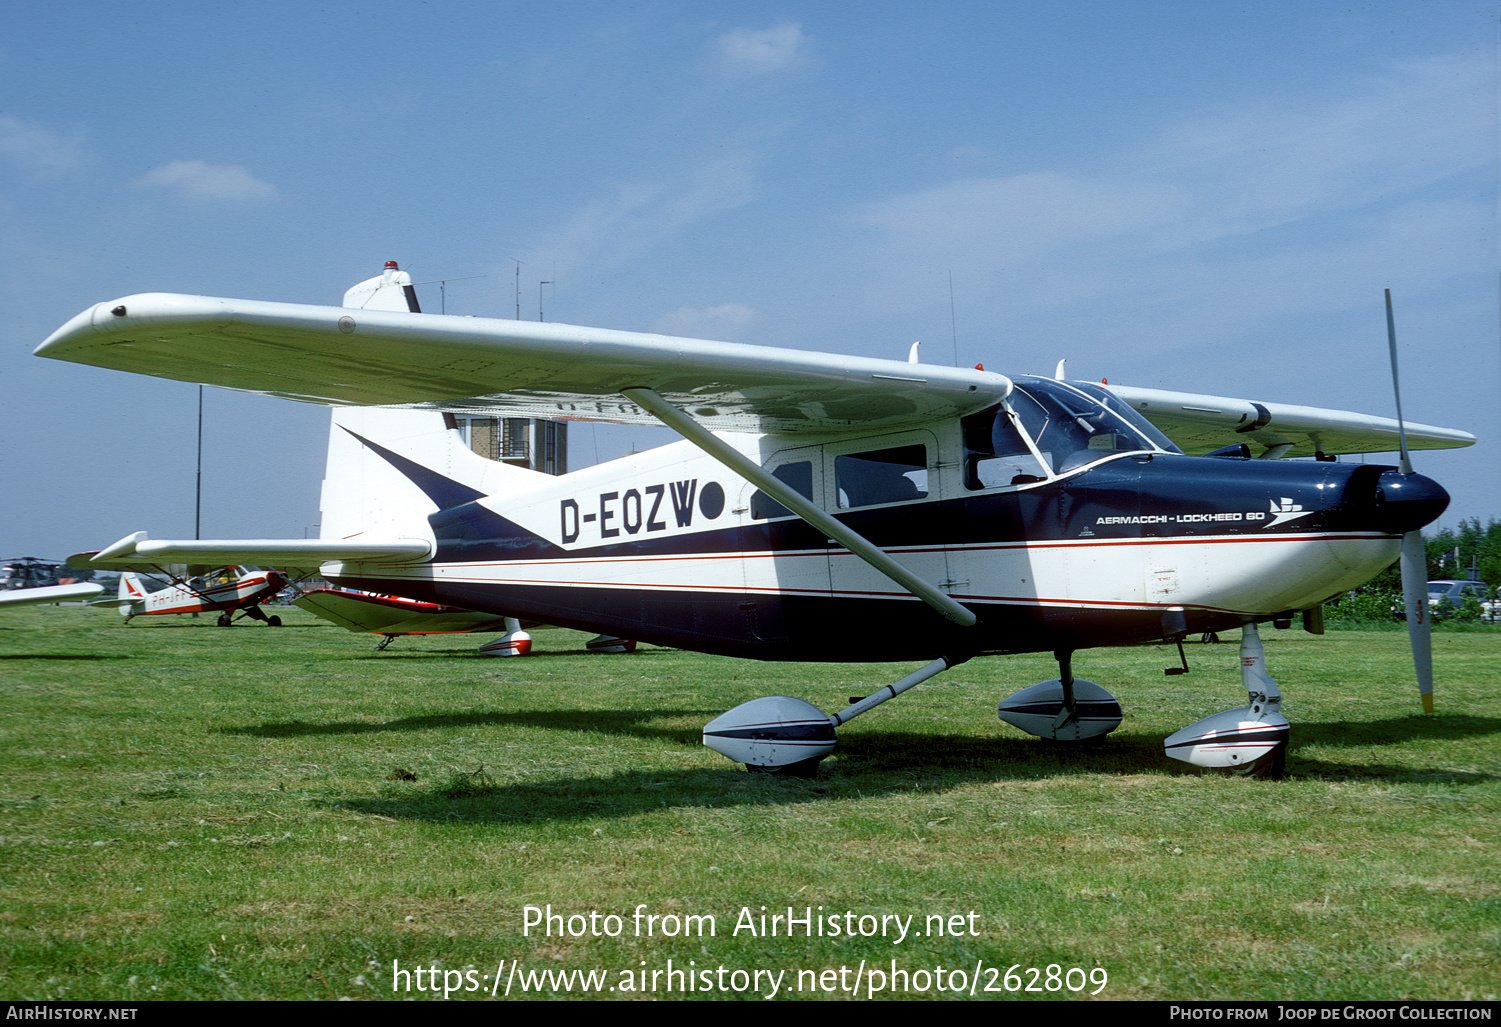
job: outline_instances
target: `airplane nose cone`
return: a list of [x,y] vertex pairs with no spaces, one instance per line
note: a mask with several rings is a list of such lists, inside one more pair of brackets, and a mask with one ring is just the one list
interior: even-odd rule
[[1377,482],[1374,500],[1375,528],[1393,534],[1404,534],[1428,524],[1438,518],[1451,500],[1445,489],[1432,479],[1420,474],[1406,474],[1393,470],[1382,473]]

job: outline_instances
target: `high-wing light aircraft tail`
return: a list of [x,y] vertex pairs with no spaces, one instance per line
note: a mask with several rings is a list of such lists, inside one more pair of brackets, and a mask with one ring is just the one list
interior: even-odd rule
[[[1399,423],[1337,411],[873,359],[562,325],[421,314],[395,266],[333,308],[162,294],[141,294],[90,307],[39,347],[38,354],[306,401],[409,407],[410,411],[341,411],[332,423],[323,535],[317,542],[199,543],[123,539],[100,557],[154,554],[186,561],[221,547],[321,561],[324,575],[342,587],[593,630],[683,648],[766,660],[929,661],[919,670],[830,715],[790,696],[757,698],[707,724],[704,743],[751,767],[800,773],[832,753],[840,724],[979,654],[1052,651],[1060,675],[1001,702],[1003,721],[1059,742],[1106,734],[1122,721],[1116,697],[1071,673],[1075,651],[1240,627],[1246,706],[1202,720],[1167,739],[1168,754],[1200,766],[1279,773],[1290,738],[1277,684],[1267,671],[1257,625],[1301,619],[1318,632],[1322,600],[1362,583],[1396,559],[1403,537],[1438,517],[1449,498],[1437,483],[1406,468],[1335,462],[1337,455],[1394,450]],[[685,441],[562,476],[539,475],[473,459],[439,411],[666,423]],[[1471,445],[1467,432],[1406,423],[1409,447]]]

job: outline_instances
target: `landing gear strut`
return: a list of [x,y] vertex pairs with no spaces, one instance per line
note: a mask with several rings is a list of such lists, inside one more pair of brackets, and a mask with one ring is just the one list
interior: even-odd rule
[[[263,621],[270,627],[278,627],[282,626],[282,622],[279,616],[267,616],[263,610],[258,606],[250,606],[245,611],[245,615],[251,619]],[[231,616],[227,612],[225,616]]]

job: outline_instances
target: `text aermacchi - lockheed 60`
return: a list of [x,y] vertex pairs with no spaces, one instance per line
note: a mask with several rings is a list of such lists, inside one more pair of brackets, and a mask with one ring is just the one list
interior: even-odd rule
[[[1280,774],[1289,735],[1277,684],[1267,673],[1257,624],[1297,617],[1319,632],[1322,601],[1364,582],[1400,556],[1422,591],[1421,527],[1438,517],[1449,499],[1438,483],[1412,471],[1405,449],[1469,446],[1469,433],[1342,411],[1062,380],[918,363],[824,354],[555,324],[421,314],[409,277],[394,266],[351,290],[340,308],[166,294],[139,294],[89,307],[39,346],[39,355],[333,406],[320,540],[152,541],[139,532],[102,552],[99,559],[316,567],[336,586],[755,660],[927,662],[914,673],[831,715],[795,697],[769,696],[731,709],[704,727],[704,743],[751,768],[808,773],[834,749],[837,726],[950,667],[982,654],[1053,651],[1061,673],[1001,702],[1000,718],[1044,739],[1079,740],[1113,731],[1122,718],[1116,697],[1071,672],[1075,651],[1239,628],[1247,705],[1201,720],[1165,740],[1168,754],[1203,767]],[[685,441],[556,477],[477,456],[454,429],[453,413],[666,423]],[[1423,702],[1431,709],[1425,608],[1411,615]],[[1335,462],[1333,456],[1402,447],[1401,467]]]

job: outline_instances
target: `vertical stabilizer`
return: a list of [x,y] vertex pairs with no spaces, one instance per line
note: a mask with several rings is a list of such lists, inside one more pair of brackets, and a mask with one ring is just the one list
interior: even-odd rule
[[380,537],[432,537],[427,518],[434,512],[490,496],[503,501],[555,480],[552,476],[487,459],[473,452],[443,412],[352,406],[333,410],[323,491],[320,537],[324,539],[353,539],[365,534]]
[[117,611],[127,619],[134,615],[136,603],[143,602],[147,595],[147,590],[138,575],[130,570],[120,574],[117,594],[117,598],[122,601],[117,605]]
[[[473,452],[456,429],[452,417],[439,411],[350,407],[333,409],[321,503],[320,537],[325,540],[349,540],[365,535],[378,537],[431,538],[427,517],[437,511],[490,495],[502,498],[525,492],[550,476],[490,460]],[[344,295],[344,307],[421,313],[410,277],[392,260],[381,274],[354,286]]]

